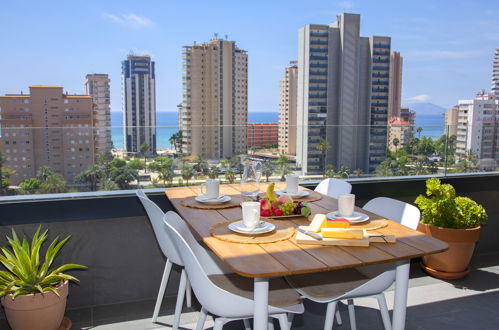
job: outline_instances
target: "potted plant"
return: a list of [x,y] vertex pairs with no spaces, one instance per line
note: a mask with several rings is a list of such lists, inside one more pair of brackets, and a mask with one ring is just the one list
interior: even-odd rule
[[455,189],[449,184],[441,184],[440,180],[436,178],[426,180],[426,196],[421,195],[416,198],[415,202],[422,211],[422,218],[418,228],[419,231],[448,243],[449,247],[447,251],[422,257],[422,268],[431,275],[443,279],[453,279],[460,278],[469,273],[469,265],[475,245],[479,238],[481,225],[486,223],[487,215],[483,207],[467,197],[456,197]]
[[12,237],[6,237],[11,249],[1,247],[0,261],[6,270],[0,271],[0,292],[1,302],[4,308],[8,322],[13,330],[55,330],[59,329],[63,320],[68,292],[68,280],[79,281],[74,277],[63,272],[73,269],[85,269],[85,266],[74,264],[68,264],[53,268],[52,264],[62,248],[69,239],[70,235],[61,241],[57,236],[47,249],[43,261],[40,257],[40,250],[47,237],[48,230],[45,230],[40,236],[41,226],[39,226],[30,243],[25,235],[21,241],[14,230],[12,230]]

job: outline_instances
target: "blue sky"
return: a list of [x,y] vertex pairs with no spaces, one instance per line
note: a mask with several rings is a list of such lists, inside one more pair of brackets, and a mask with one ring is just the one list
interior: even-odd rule
[[177,104],[181,102],[181,46],[207,41],[217,32],[221,36],[227,35],[249,54],[249,111],[277,111],[279,80],[286,65],[297,57],[297,30],[307,24],[327,24],[335,20],[338,13],[349,12],[361,14],[361,32],[362,36],[383,35],[392,36],[392,50],[399,50],[404,57],[403,96],[404,102],[427,101],[446,107],[452,106],[459,99],[472,97],[475,92],[482,88],[489,90],[494,48],[499,47],[499,1],[312,1],[174,1],[168,0],[118,1],[75,0],[71,1],[4,1],[0,14],[0,33],[2,44],[0,55],[0,94],[26,92],[31,84],[52,84],[64,86],[69,93],[82,93],[84,76],[88,73],[108,73],[112,80],[112,111],[121,110],[120,63],[130,51],[151,54],[156,62],[157,73],[157,110],[175,111]]

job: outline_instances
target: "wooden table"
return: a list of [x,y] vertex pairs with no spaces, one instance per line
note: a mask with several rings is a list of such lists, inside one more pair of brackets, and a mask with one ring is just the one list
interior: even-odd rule
[[[270,277],[327,271],[397,261],[394,305],[392,326],[395,330],[404,329],[407,298],[410,259],[447,250],[447,244],[390,220],[388,226],[373,232],[396,235],[398,241],[394,244],[371,243],[370,247],[345,247],[295,244],[293,239],[267,244],[242,244],[226,242],[212,237],[208,229],[217,222],[242,218],[241,207],[215,210],[203,210],[186,207],[180,204],[181,200],[187,197],[200,195],[199,186],[166,189],[166,194],[171,203],[184,220],[189,224],[195,234],[236,273],[242,276],[254,278],[254,325],[255,329],[267,329],[268,281]],[[310,203],[313,213],[326,213],[337,209],[337,200],[324,195],[321,200]],[[220,185],[220,193],[240,196],[239,184]],[[296,217],[289,220],[279,220],[293,226],[309,224],[308,219]],[[357,208],[374,219],[382,219],[377,215]],[[276,189],[282,188],[284,184],[278,183]],[[266,186],[261,183],[261,190]]]

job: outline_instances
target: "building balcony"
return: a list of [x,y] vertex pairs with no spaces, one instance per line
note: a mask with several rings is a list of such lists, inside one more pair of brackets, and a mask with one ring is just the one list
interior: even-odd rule
[[327,45],[328,43],[328,41],[327,40],[315,39],[310,39],[310,44],[313,45]]
[[328,58],[328,56],[326,55],[315,55],[311,54],[309,58],[311,59],[309,60],[327,60]]
[[328,49],[326,48],[320,48],[314,47],[310,47],[309,49],[312,54],[312,52],[319,53],[327,53],[328,51]]
[[327,79],[320,79],[314,78],[310,78],[309,81],[309,83],[327,83]]
[[327,63],[310,63],[309,67],[310,66],[312,68],[326,68],[328,67]]
[[327,75],[327,71],[320,71],[310,70],[309,73],[309,75]]

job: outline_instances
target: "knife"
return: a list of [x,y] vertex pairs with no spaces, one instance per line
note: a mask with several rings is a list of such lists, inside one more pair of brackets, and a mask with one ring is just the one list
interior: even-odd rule
[[297,227],[296,229],[302,233],[307,235],[313,238],[318,240],[322,240],[322,237],[319,235],[315,233],[310,232],[304,229]]

